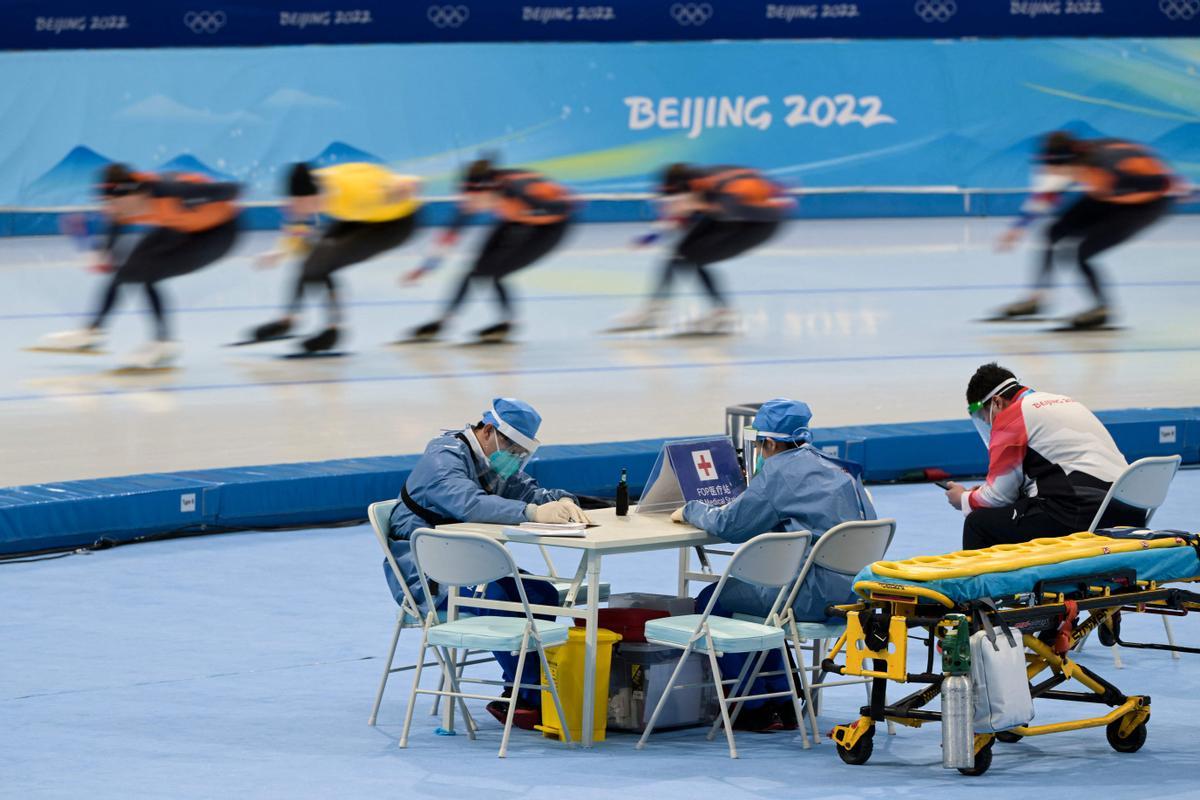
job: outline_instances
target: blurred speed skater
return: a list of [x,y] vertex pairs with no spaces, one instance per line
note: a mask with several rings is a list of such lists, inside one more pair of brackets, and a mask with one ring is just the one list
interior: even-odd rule
[[1081,140],[1064,131],[1048,134],[1036,159],[1039,164],[1032,193],[1023,206],[1021,215],[1002,237],[997,245],[1001,251],[1012,249],[1032,221],[1057,207],[1061,194],[1073,186],[1081,186],[1085,194],[1065,208],[1047,228],[1033,290],[1027,297],[998,310],[999,318],[1017,318],[1039,314],[1049,293],[1056,254],[1063,245],[1073,245],[1075,261],[1092,294],[1094,306],[1072,317],[1068,323],[1077,329],[1104,326],[1111,316],[1110,301],[1101,277],[1092,261],[1093,257],[1129,240],[1163,218],[1174,204],[1174,196],[1187,192],[1183,183],[1159,157],[1144,145],[1117,139]]
[[667,231],[680,230],[682,235],[662,270],[656,289],[645,306],[619,319],[616,330],[650,329],[660,326],[675,275],[684,272],[694,272],[713,304],[712,315],[698,326],[701,331],[718,333],[730,330],[735,317],[708,266],[737,257],[763,244],[774,235],[795,203],[781,187],[754,169],[728,166],[704,167],[676,162],[664,170],[660,186],[660,219],[654,231],[636,239],[635,246],[651,245]]
[[536,171],[521,169],[500,169],[490,159],[484,158],[471,162],[461,182],[462,197],[455,217],[438,241],[438,249],[418,268],[407,276],[412,283],[437,267],[457,242],[461,230],[475,214],[492,212],[500,220],[491,230],[468,272],[464,274],[454,294],[440,317],[411,331],[412,339],[426,340],[435,338],[458,310],[475,281],[491,284],[495,291],[501,320],[475,333],[481,342],[502,342],[511,332],[514,316],[505,278],[541,260],[562,242],[571,224],[574,211],[574,199],[566,188]]
[[[279,247],[262,259],[270,264],[287,255],[303,257],[285,316],[257,327],[248,336],[253,343],[288,337],[301,309],[305,292],[309,288],[323,289],[327,299],[327,328],[301,342],[304,351],[312,353],[331,350],[338,342],[343,321],[338,289],[333,277],[336,271],[365,261],[404,244],[415,231],[421,206],[418,177],[397,174],[382,166],[369,163],[348,163],[315,169],[302,162],[291,166],[286,185],[288,200],[283,238]],[[316,219],[320,214],[330,219],[323,229],[317,230]]]

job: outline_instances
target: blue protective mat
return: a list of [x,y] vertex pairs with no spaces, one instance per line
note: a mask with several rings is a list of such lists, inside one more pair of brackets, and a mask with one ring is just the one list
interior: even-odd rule
[[[418,456],[406,455],[155,474],[0,489],[0,554],[91,544],[103,537],[125,542],[146,535],[199,527],[243,528],[323,524],[363,518],[368,503],[395,497]],[[867,481],[887,481],[920,476],[925,468],[937,468],[954,475],[974,475],[986,471],[986,453],[972,425],[966,419],[917,423],[837,427],[814,430],[814,445],[863,465]],[[653,439],[584,445],[551,445],[541,448],[527,470],[541,482],[585,495],[613,497],[621,470],[627,468],[631,493],[640,493],[664,440]],[[1185,464],[1200,462],[1200,408],[1174,408],[1099,412],[1128,460],[1154,455],[1182,454]],[[1162,428],[1172,428],[1171,442],[1163,442]]]

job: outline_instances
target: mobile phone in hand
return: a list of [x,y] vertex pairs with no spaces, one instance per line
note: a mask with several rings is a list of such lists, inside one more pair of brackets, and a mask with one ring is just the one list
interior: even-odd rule
[[950,480],[938,480],[933,482],[942,489],[947,490],[950,488],[951,484]]

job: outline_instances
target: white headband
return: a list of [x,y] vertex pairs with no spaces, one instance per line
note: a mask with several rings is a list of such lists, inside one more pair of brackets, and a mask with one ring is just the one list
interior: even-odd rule
[[1010,378],[1003,381],[984,397],[980,402],[981,406],[995,397],[998,393],[1012,385],[1012,386],[1019,385],[1015,378]]

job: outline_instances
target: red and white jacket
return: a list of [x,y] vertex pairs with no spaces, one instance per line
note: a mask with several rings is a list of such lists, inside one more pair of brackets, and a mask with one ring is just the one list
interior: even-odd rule
[[993,424],[989,445],[989,466],[986,483],[962,495],[961,506],[965,515],[976,509],[1013,505],[1021,497],[1037,498],[1044,503],[1047,511],[1067,524],[1075,524],[1082,518],[1085,526],[1098,508],[1111,484],[1126,467],[1127,463],[1108,431],[1092,412],[1073,398],[1025,389],[1016,400],[997,415]]

